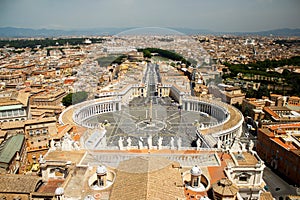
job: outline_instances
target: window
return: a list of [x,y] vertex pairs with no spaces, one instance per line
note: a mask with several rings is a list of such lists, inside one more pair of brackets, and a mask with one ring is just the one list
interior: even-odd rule
[[33,136],[34,134],[32,130],[29,131],[29,136]]
[[99,185],[102,186],[104,186],[104,182],[103,179],[100,179],[99,181]]
[[7,117],[7,112],[4,111],[2,114],[3,117]]
[[193,186],[198,187],[199,185],[198,186],[199,178],[198,176],[195,180],[194,178],[194,181]]
[[238,179],[240,183],[247,183],[249,180],[251,175],[247,173],[240,173],[242,174],[238,175]]
[[10,110],[11,111],[7,111],[7,113],[9,117],[12,116],[12,111]]
[[245,176],[241,176],[240,178],[239,176],[239,181],[243,182],[247,182],[247,177]]
[[18,116],[19,115],[18,110],[14,110],[13,112],[14,116]]

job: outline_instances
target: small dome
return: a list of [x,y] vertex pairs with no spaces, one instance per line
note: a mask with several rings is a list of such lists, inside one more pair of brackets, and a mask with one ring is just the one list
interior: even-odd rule
[[202,173],[201,169],[196,165],[190,170],[190,171],[192,175],[196,176],[200,176]]
[[107,170],[105,166],[100,165],[98,166],[96,171],[97,175],[103,175],[107,173]]
[[95,199],[92,195],[88,195],[83,199],[86,200],[95,200]]
[[62,187],[58,187],[57,189],[56,187],[55,194],[56,195],[58,195],[59,196],[64,194],[64,189]]

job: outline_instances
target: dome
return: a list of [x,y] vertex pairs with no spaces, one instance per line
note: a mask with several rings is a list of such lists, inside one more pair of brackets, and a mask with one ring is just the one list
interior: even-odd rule
[[62,187],[58,187],[57,189],[56,187],[55,194],[55,195],[59,196],[64,194],[64,189]]
[[89,195],[88,195],[83,199],[86,200],[95,200],[95,198],[93,196]]
[[229,179],[225,178],[223,178],[216,183],[212,185],[213,192],[216,194],[218,194],[224,196],[236,196],[239,190],[237,186],[230,181]]
[[196,165],[190,170],[190,171],[192,175],[196,176],[200,176],[202,173],[201,169]]
[[99,175],[103,175],[107,173],[107,170],[105,166],[100,165],[97,167],[96,174]]

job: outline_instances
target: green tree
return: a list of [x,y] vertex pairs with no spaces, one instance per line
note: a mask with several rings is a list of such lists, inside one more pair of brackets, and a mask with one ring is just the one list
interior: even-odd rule
[[258,90],[257,93],[256,99],[257,98],[262,98],[262,96],[266,96],[269,97],[270,96],[270,92],[267,86],[268,85],[261,85]]
[[147,58],[151,58],[151,56],[152,56],[150,51],[146,49],[144,49],[143,52],[144,57]]
[[70,93],[62,99],[62,104],[67,107],[71,105],[72,105],[72,97],[73,93]]
[[246,93],[246,98],[255,98],[257,93],[257,91],[256,91],[251,88],[247,90]]

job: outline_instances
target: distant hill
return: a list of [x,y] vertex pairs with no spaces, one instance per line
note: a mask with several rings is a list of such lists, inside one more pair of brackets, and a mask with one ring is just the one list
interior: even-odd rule
[[239,35],[250,35],[267,36],[300,36],[300,29],[293,29],[286,28],[282,29],[278,29],[270,30],[255,32],[233,32],[230,34]]
[[[71,36],[90,36],[101,35],[114,35],[128,30],[135,29],[133,28],[97,28],[93,29],[73,30],[66,30],[44,29],[18,28],[12,27],[0,27],[0,38],[15,37],[48,37]],[[300,29],[280,29],[264,31],[256,32],[215,32],[208,30],[202,29],[180,28],[168,28],[177,31],[181,33],[189,35],[194,34],[201,34],[206,35],[210,34],[215,35],[227,34],[238,35],[252,35],[271,36],[269,35],[278,36],[300,36]]]
[[0,37],[6,37],[4,38],[11,37],[49,37],[70,36],[84,36],[105,35],[114,35],[121,32],[127,30],[132,28],[102,28],[96,29],[76,30],[65,30],[45,29],[35,29],[25,28],[5,27],[0,27]]

